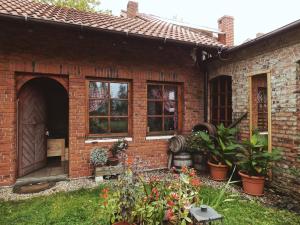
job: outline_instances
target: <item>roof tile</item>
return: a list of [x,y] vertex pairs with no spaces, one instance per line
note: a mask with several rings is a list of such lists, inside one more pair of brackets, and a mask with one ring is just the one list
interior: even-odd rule
[[146,19],[141,16],[137,18],[130,18],[120,17],[99,13],[86,12],[77,10],[70,8],[61,7],[40,3],[30,0],[0,0],[0,15],[9,15],[32,18],[48,21],[52,21],[60,23],[70,24],[96,28],[109,31],[109,30],[148,37],[150,36],[163,39],[163,40],[170,39],[176,41],[214,47],[222,47],[225,46],[216,40],[216,39],[199,32],[194,32],[181,26],[157,19]]

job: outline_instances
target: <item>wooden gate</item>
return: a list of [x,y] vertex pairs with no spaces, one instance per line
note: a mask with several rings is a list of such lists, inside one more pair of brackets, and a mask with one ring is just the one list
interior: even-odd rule
[[46,138],[45,134],[46,126],[46,105],[44,97],[42,91],[37,87],[30,83],[24,85],[20,92],[19,96],[18,115],[18,176],[20,177],[32,172],[46,165]]

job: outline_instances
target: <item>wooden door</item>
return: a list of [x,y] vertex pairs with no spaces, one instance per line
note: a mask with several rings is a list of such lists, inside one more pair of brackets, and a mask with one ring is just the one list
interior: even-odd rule
[[46,165],[46,138],[45,134],[46,126],[46,106],[44,97],[42,92],[39,88],[32,84],[25,84],[20,93],[19,98],[18,115],[19,113],[18,122],[19,123],[18,130],[18,177],[23,176],[36,170]]

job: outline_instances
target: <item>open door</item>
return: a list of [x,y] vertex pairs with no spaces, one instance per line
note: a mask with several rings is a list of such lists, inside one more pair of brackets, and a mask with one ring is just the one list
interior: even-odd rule
[[19,96],[18,115],[18,176],[20,177],[32,172],[45,166],[47,157],[46,140],[45,132],[46,130],[46,105],[43,93],[39,87],[30,83],[24,85],[20,92]]

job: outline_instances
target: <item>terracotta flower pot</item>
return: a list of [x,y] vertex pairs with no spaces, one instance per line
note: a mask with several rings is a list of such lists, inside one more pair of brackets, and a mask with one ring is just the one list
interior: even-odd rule
[[257,196],[262,196],[264,193],[264,189],[265,177],[251,176],[248,175],[239,171],[239,175],[240,175],[242,179],[243,189],[245,193],[250,195]]
[[229,169],[227,165],[217,164],[211,163],[209,160],[208,163],[210,170],[210,175],[213,180],[218,181],[223,181],[227,180],[227,175],[228,169]]

